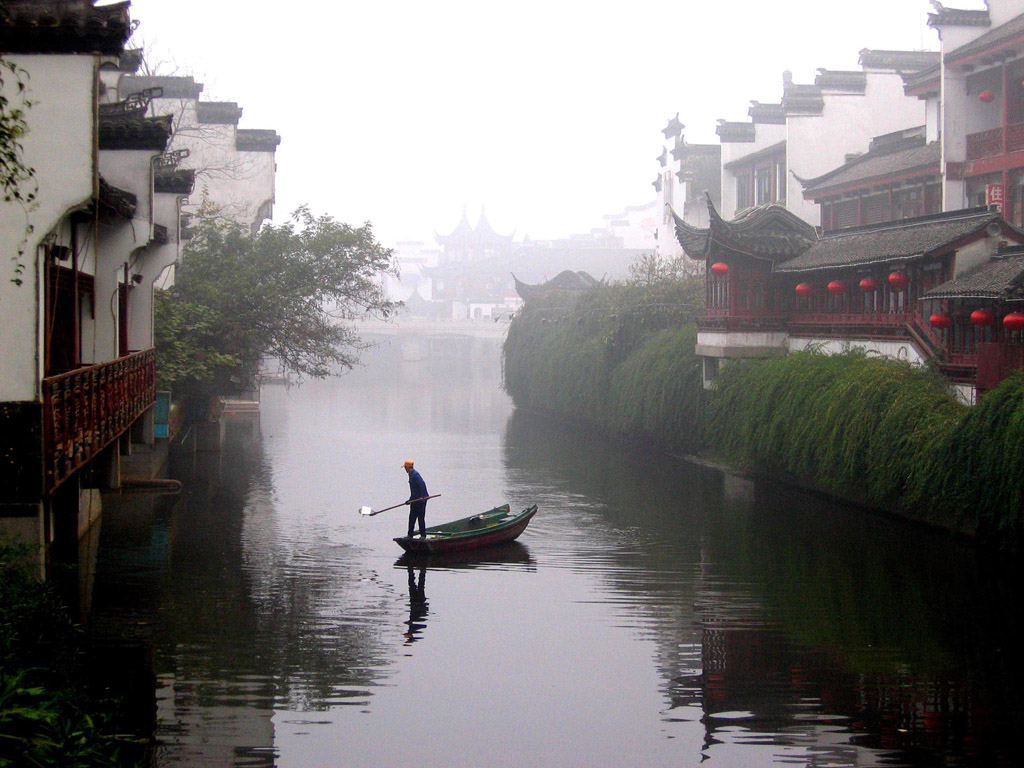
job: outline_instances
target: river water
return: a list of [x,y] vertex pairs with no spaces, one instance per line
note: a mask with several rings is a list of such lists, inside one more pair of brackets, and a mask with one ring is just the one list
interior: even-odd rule
[[[1022,764],[1020,582],[1017,568],[945,537],[836,505],[771,483],[750,481],[626,447],[516,411],[500,387],[500,340],[454,337],[391,337],[365,356],[365,366],[336,380],[263,388],[259,428],[231,428],[223,453],[178,456],[173,469],[187,484],[179,497],[138,497],[106,504],[90,604],[89,628],[121,682],[156,709],[159,766],[553,766],[1009,766]],[[536,503],[540,512],[517,543],[456,561],[408,563],[391,539],[405,531],[405,509],[362,518],[359,506],[384,507],[407,499],[406,458],[414,458],[431,491],[428,525],[509,503],[516,509]]]

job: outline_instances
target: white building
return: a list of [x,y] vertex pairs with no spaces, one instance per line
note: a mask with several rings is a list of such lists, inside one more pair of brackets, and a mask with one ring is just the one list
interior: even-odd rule
[[153,354],[152,283],[177,256],[178,198],[192,179],[185,173],[170,192],[159,180],[168,164],[164,152],[171,133],[171,119],[145,117],[145,99],[112,102],[101,81],[116,69],[131,27],[127,3],[94,7],[92,0],[69,0],[56,6],[23,0],[8,0],[0,26],[0,54],[24,74],[4,77],[5,94],[17,104],[19,78],[25,87],[27,131],[19,138],[25,163],[36,171],[26,186],[37,191],[33,203],[0,202],[0,251],[5,255],[0,282],[0,313],[4,326],[0,346],[0,520],[5,530],[39,543],[42,567],[55,545],[70,546],[98,512],[96,488],[118,486],[124,457],[154,442],[155,359]]
[[844,164],[849,154],[864,151],[873,137],[925,123],[926,105],[905,95],[903,75],[929,67],[937,61],[938,54],[927,52],[882,51],[865,49],[860,52],[860,70],[846,71],[819,69],[813,84],[795,83],[790,72],[783,73],[783,97],[777,105],[751,102],[749,122],[720,121],[717,131],[722,144],[721,215],[728,220],[752,206],[782,204],[811,225],[819,226],[820,208],[812,201],[804,199],[800,179],[813,179]]

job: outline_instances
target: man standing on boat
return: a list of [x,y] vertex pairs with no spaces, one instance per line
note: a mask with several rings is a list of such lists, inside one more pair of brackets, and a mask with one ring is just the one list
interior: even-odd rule
[[410,508],[407,536],[411,538],[414,534],[414,528],[418,520],[420,536],[425,538],[425,513],[428,491],[424,481],[419,472],[415,469],[413,460],[406,460],[403,465],[408,475],[410,488],[410,496],[408,501]]

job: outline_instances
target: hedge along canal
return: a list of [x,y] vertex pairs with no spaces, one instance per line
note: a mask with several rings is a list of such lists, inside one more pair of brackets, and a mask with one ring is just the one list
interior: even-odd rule
[[698,280],[650,285],[601,286],[584,294],[552,294],[528,301],[512,322],[504,347],[504,385],[518,407],[597,429],[611,438],[652,443],[671,453],[707,454],[739,468],[770,472],[845,499],[1014,550],[1021,548],[1024,508],[1024,375],[1016,373],[972,407],[959,404],[944,379],[930,370],[852,350],[835,356],[809,350],[778,358],[736,362],[724,367],[712,391],[702,390],[699,360],[694,352],[702,284]]

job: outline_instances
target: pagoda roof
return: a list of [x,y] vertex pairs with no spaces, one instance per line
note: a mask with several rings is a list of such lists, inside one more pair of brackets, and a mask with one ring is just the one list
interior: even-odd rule
[[[991,56],[998,58],[1001,54],[1007,53],[1012,56],[1019,52],[1021,40],[1024,36],[1024,14],[1021,14],[1001,25],[983,34],[977,38],[945,54],[944,61],[948,64],[968,65],[980,63],[984,64],[988,61],[979,61]],[[1012,49],[1009,53],[1006,48]]]
[[998,255],[957,277],[925,292],[920,299],[954,299],[1011,300],[1024,300],[1024,249],[1016,247]]
[[919,176],[939,173],[941,148],[939,141],[926,143],[923,135],[895,141],[886,145],[877,146],[831,171],[813,179],[798,179],[804,187],[804,198],[815,200],[830,194],[836,194],[845,190],[862,188],[871,183],[882,183],[894,177],[904,178],[909,175]]
[[500,235],[490,226],[483,209],[475,229],[469,222],[465,206],[461,218],[455,229],[449,235],[440,235],[435,232],[435,238],[439,244],[445,245],[466,244],[478,245],[495,244],[506,245],[511,244],[514,235]]
[[708,195],[709,224],[707,228],[694,227],[683,220],[673,211],[678,242],[692,259],[705,259],[715,247],[724,249],[752,257],[777,262],[792,258],[805,251],[817,239],[817,230],[784,207],[777,205],[760,206],[748,209],[730,221],[722,219]]
[[598,280],[585,271],[574,271],[566,269],[544,283],[538,284],[529,284],[522,281],[513,274],[513,278],[517,293],[525,300],[555,292],[584,292],[600,284]]
[[801,254],[776,266],[775,271],[782,273],[794,273],[841,267],[856,267],[885,262],[903,262],[922,256],[947,253],[980,236],[985,236],[988,225],[996,223],[1004,233],[1015,233],[1018,239],[1024,239],[1024,234],[1009,226],[997,212],[983,207],[930,215],[880,224],[847,228],[825,234]]
[[131,31],[131,22],[128,9],[130,2],[123,2],[95,7],[93,0],[68,0],[58,3],[41,0],[5,0],[0,6],[0,53],[11,54],[23,53],[28,54],[86,54],[120,56]]

